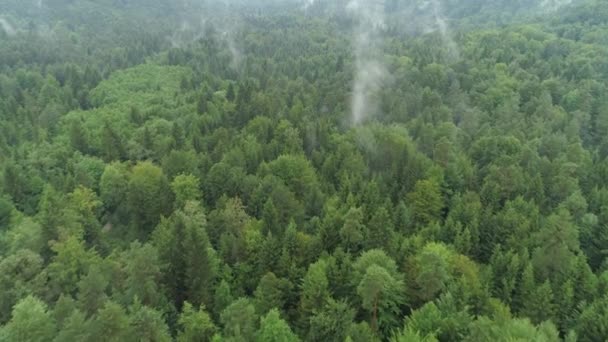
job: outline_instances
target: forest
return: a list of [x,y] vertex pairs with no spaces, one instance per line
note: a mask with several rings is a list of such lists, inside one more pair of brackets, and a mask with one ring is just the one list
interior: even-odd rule
[[1,0],[0,5],[0,342],[136,341],[161,342],[356,342],[533,341],[600,342],[608,340],[608,1],[597,0]]

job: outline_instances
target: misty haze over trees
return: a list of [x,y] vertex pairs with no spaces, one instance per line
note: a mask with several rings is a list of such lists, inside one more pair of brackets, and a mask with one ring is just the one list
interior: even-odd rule
[[275,341],[361,342],[472,341],[606,341],[608,329],[608,2],[599,0],[1,0],[0,5],[0,341]]

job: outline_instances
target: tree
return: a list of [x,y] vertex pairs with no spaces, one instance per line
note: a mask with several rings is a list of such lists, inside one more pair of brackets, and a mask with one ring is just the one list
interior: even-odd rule
[[318,342],[340,342],[344,341],[348,334],[351,326],[355,317],[355,310],[349,306],[348,302],[341,300],[339,301],[329,298],[323,306],[319,308],[309,320],[309,327],[307,336],[307,340]]
[[141,236],[145,236],[147,233],[151,232],[158,223],[162,214],[166,213],[168,198],[168,188],[166,179],[161,169],[149,162],[141,162],[133,167],[128,184],[128,193],[127,193],[129,208],[134,224],[138,227]]
[[379,207],[374,213],[368,225],[368,231],[366,241],[367,249],[382,248],[388,251],[389,244],[393,239],[393,233],[394,233],[392,221],[389,212],[383,207]]
[[[60,228],[67,232],[72,232],[77,239],[83,237],[77,233],[82,231],[80,225],[77,224],[75,217],[72,212],[65,212],[64,200],[64,196],[51,186],[47,185],[43,192],[39,204],[38,215],[38,220],[42,227],[42,238],[47,244],[43,250],[42,255],[45,259],[50,257],[51,253],[51,244],[55,242],[59,239],[60,232]],[[63,213],[68,214],[63,216]]]
[[573,224],[569,212],[565,209],[559,209],[558,212],[548,217],[544,226],[539,232],[535,240],[539,246],[534,252],[532,260],[539,279],[550,279],[554,281],[560,281],[560,277],[564,272],[565,265],[570,265],[575,258],[575,253],[579,252],[578,228]]
[[391,276],[387,270],[377,265],[371,265],[366,271],[357,288],[357,293],[361,299],[363,308],[371,314],[370,325],[373,331],[382,330],[385,336],[397,325],[400,312],[399,306],[403,303],[402,292],[404,288],[402,281]]
[[123,145],[122,137],[116,132],[114,127],[110,124],[106,122],[103,127],[101,135],[101,143],[103,159],[107,162],[117,161],[121,161],[126,155],[124,146]]
[[391,338],[391,342],[436,342],[438,341],[435,336],[431,335],[426,335],[422,336],[419,332],[409,330],[405,330],[395,335]]
[[394,223],[395,231],[401,234],[408,233],[411,228],[412,219],[410,211],[404,202],[400,201],[397,207],[394,211]]
[[351,275],[354,284],[358,285],[366,274],[368,268],[374,265],[384,268],[393,278],[398,279],[401,277],[396,264],[394,260],[386,254],[383,250],[378,249],[374,249],[362,253],[356,260],[353,265],[353,271]]
[[529,296],[522,309],[521,314],[525,317],[529,318],[533,323],[537,324],[554,319],[555,315],[555,309],[553,292],[549,282],[545,281],[543,284],[535,288]]
[[53,300],[57,298],[62,294],[76,295],[79,281],[88,271],[91,266],[99,262],[99,257],[94,251],[86,250],[83,240],[73,237],[69,237],[68,239],[52,246],[55,253],[46,269],[46,275],[48,279],[47,285],[45,293],[47,297]]
[[86,154],[88,150],[88,139],[85,130],[84,130],[80,121],[74,120],[70,126],[69,136],[72,147],[76,150]]
[[0,229],[6,229],[7,227],[10,222],[13,211],[15,209],[13,203],[12,205],[11,201],[3,197],[0,197]]
[[99,186],[100,190],[100,196],[106,210],[111,213],[117,212],[122,213],[126,212],[128,187],[128,173],[124,165],[117,163],[107,164],[101,177]]
[[516,340],[535,341],[558,341],[560,340],[558,331],[552,323],[546,322],[538,326],[532,325],[528,319],[509,319],[501,321],[492,321],[486,317],[482,317],[472,324],[468,340],[473,341],[499,341],[504,342]]
[[120,255],[120,259],[123,263],[121,272],[124,277],[123,282],[124,304],[131,304],[136,300],[147,306],[156,308],[161,307],[167,302],[161,287],[161,280],[163,275],[161,262],[156,248],[150,244],[143,245],[137,241],[131,244],[129,249]]
[[278,278],[271,271],[261,278],[258,286],[255,291],[255,304],[258,314],[263,315],[267,313],[272,309],[276,309],[280,310],[284,307],[290,283],[287,280]]
[[425,302],[433,299],[442,291],[446,288],[451,278],[449,260],[449,252],[445,246],[441,244],[430,243],[417,255],[416,259],[419,266],[419,271],[416,280],[417,286],[419,290],[418,292],[421,301]]
[[442,326],[443,314],[436,304],[433,302],[429,302],[420,308],[414,311],[410,316],[406,318],[404,331],[411,332],[425,336],[434,336],[442,332],[440,330]]
[[254,339],[256,330],[257,330],[258,317],[255,312],[255,308],[249,299],[245,298],[240,298],[228,306],[221,314],[220,319],[223,325],[223,336],[235,341],[250,341]]
[[202,156],[197,154],[192,150],[179,150],[173,149],[163,156],[161,165],[165,174],[168,179],[173,179],[180,175],[198,175],[199,169],[199,165]]
[[381,340],[374,331],[370,327],[368,323],[364,322],[358,323],[352,323],[348,331],[347,339],[349,339],[353,342],[376,342]]
[[225,280],[222,280],[216,288],[214,296],[214,302],[213,311],[219,315],[224,309],[234,301],[229,283]]
[[41,225],[31,218],[25,217],[6,231],[4,238],[6,247],[8,250],[8,254],[13,255],[21,250],[28,250],[39,254],[44,251],[48,242],[43,240]]
[[280,232],[281,227],[279,215],[277,209],[270,197],[265,203],[262,212],[263,228],[264,228],[263,232],[267,234],[267,233],[271,233],[276,236],[280,236],[281,230]]
[[142,305],[138,302],[135,302],[133,306],[129,310],[130,312],[131,324],[133,328],[133,336],[140,341],[171,342],[172,340],[169,330],[161,313],[155,309]]
[[183,210],[176,210],[171,217],[162,221],[154,232],[153,237],[154,244],[158,249],[161,260],[171,266],[168,271],[164,273],[164,282],[168,287],[169,294],[177,308],[181,308],[182,302],[187,301],[198,306],[202,304],[212,305],[212,288],[216,281],[217,267],[214,250],[210,246],[206,230],[207,222],[200,204],[195,202],[187,202]]
[[412,216],[418,227],[423,227],[433,222],[440,220],[442,210],[444,206],[443,199],[439,185],[436,181],[429,179],[416,182],[413,192],[409,193],[407,197],[407,203],[412,210]]
[[245,210],[243,203],[239,198],[231,198],[226,201],[224,206],[213,215],[211,227],[216,229],[212,231],[215,243],[218,242],[216,238],[219,238],[219,246],[219,251],[224,261],[229,265],[233,265],[238,262],[244,260],[246,248],[245,239],[246,231],[251,219]]
[[324,260],[320,260],[310,265],[302,283],[300,306],[301,313],[303,317],[308,318],[313,313],[316,308],[323,307],[325,303],[330,297],[330,295],[328,287],[329,285],[327,277],[327,264]]
[[19,301],[31,294],[36,293],[44,288],[44,281],[37,276],[43,271],[43,260],[39,255],[28,250],[21,250],[0,260],[0,287],[2,290],[0,293],[0,322],[5,323],[9,320],[12,309]]
[[256,335],[256,342],[295,342],[299,341],[298,337],[292,332],[288,324],[280,318],[279,311],[275,309],[271,309],[266,316],[261,318],[260,328]]
[[232,102],[235,100],[236,96],[236,94],[233,83],[230,83],[228,87],[226,95],[226,99],[231,102]]
[[185,142],[184,131],[182,127],[178,123],[174,122],[172,126],[172,134],[173,142],[172,147],[176,149],[180,149],[184,147]]
[[107,299],[106,290],[109,284],[108,280],[98,265],[90,267],[86,276],[82,278],[78,284],[78,299],[80,308],[82,312],[86,313],[88,317],[89,317],[96,313],[104,304]]
[[175,177],[175,178],[171,184],[171,188],[175,197],[174,207],[177,209],[182,208],[189,201],[197,201],[201,199],[200,188],[199,180],[195,176],[188,174],[189,175],[182,174]]
[[27,200],[28,184],[23,173],[22,167],[14,162],[6,162],[6,163],[3,169],[2,186],[3,190],[12,200],[16,204],[17,208],[27,208]]
[[55,304],[53,311],[53,316],[57,323],[58,327],[63,328],[67,319],[76,311],[78,310],[76,301],[70,296],[61,295]]
[[86,340],[92,332],[90,330],[90,322],[86,320],[85,315],[76,308],[65,320],[62,327],[54,341],[58,342],[62,342],[81,341]]
[[93,318],[90,326],[91,332],[89,336],[93,336],[100,341],[105,342],[109,342],[131,340],[134,336],[134,332],[131,323],[132,323],[130,318],[124,309],[118,304],[111,301],[106,301],[105,304],[97,313]]
[[604,296],[595,300],[583,310],[577,320],[575,328],[580,341],[600,341],[606,337],[608,333],[608,296],[604,294]]
[[363,218],[363,211],[359,208],[351,208],[344,217],[344,224],[340,230],[340,237],[342,238],[343,244],[346,250],[355,253],[359,251],[364,240],[364,234],[366,230],[362,222]]
[[394,329],[401,311],[400,306],[405,303],[405,299],[403,295],[405,288],[403,281],[403,277],[398,271],[395,262],[381,250],[375,249],[363,253],[355,262],[353,266],[352,281],[356,288],[356,292],[362,303],[362,307],[368,311],[371,329],[375,332],[381,331],[384,334],[388,334],[392,328]]
[[0,331],[0,338],[7,341],[26,342],[43,342],[53,340],[56,334],[56,329],[55,322],[51,315],[47,310],[47,306],[37,298],[32,296],[28,296],[20,301],[14,306],[11,319]]
[[211,341],[213,336],[217,329],[203,306],[202,306],[196,311],[189,302],[184,302],[183,309],[178,320],[179,331],[178,329],[177,340],[179,342],[188,342],[192,341],[203,342]]

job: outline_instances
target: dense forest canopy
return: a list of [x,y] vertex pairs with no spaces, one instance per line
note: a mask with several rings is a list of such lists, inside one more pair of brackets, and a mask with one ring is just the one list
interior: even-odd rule
[[602,0],[207,0],[4,0],[0,2],[0,341],[353,341],[605,341],[608,336],[608,2]]

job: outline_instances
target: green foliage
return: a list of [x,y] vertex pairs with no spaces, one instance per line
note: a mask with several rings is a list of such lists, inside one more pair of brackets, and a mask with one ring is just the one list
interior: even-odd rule
[[171,184],[171,188],[175,197],[174,207],[178,208],[182,208],[189,201],[195,201],[200,200],[201,197],[199,187],[199,182],[197,178],[191,175],[178,175]]
[[34,296],[28,296],[20,301],[13,307],[11,320],[0,330],[0,336],[3,340],[10,341],[16,341],[20,342],[31,341],[39,342],[52,340],[56,333],[56,328],[55,323],[45,304]]
[[199,204],[195,202],[187,202],[183,210],[176,210],[171,217],[162,221],[154,232],[153,240],[158,250],[161,262],[169,266],[169,271],[164,272],[165,284],[167,285],[170,297],[179,309],[185,300],[199,306],[203,304],[212,305],[212,289],[217,273],[217,266],[215,262],[215,253],[210,245],[206,230],[206,218]]
[[471,334],[468,339],[471,341],[502,341],[525,340],[544,341],[549,342],[556,341],[560,341],[558,332],[554,325],[550,323],[544,323],[536,327],[527,320],[523,319],[512,319],[505,322],[494,322],[486,318],[481,318],[472,325]]
[[196,311],[189,302],[184,302],[183,309],[179,317],[178,324],[180,328],[177,337],[177,341],[181,342],[192,341],[200,341],[202,342],[211,341],[213,336],[217,329],[207,312],[206,313],[203,305]]
[[267,315],[261,318],[260,328],[256,336],[256,341],[263,342],[294,342],[299,341],[298,337],[292,332],[288,324],[280,318],[279,312],[275,309],[269,311]]
[[111,301],[106,301],[104,305],[93,318],[90,328],[90,337],[94,336],[101,341],[118,341],[132,339],[134,335],[134,331],[131,325],[131,318],[123,308],[118,304]]
[[281,309],[285,304],[287,293],[290,289],[289,286],[289,282],[284,279],[277,278],[273,273],[268,273],[261,278],[254,294],[255,296],[256,311],[261,315],[268,313],[272,309]]
[[259,321],[258,315],[255,312],[255,308],[249,299],[245,298],[239,298],[222,311],[220,320],[223,325],[223,336],[227,339],[232,341],[253,340],[256,332]]
[[357,294],[361,297],[362,307],[371,313],[371,327],[374,331],[379,328],[385,331],[390,331],[398,320],[396,316],[399,311],[399,306],[402,302],[401,293],[404,287],[402,283],[398,279],[394,279],[388,272],[388,271],[380,266],[373,265],[368,267],[361,281],[357,287]]
[[327,275],[327,264],[324,260],[320,260],[310,265],[306,274],[303,279],[301,295],[300,308],[305,315],[310,315],[316,309],[324,306],[325,302],[328,300],[330,295],[328,286],[329,286]]
[[412,208],[412,215],[416,223],[420,226],[424,226],[440,219],[441,211],[443,208],[443,199],[440,190],[439,184],[433,180],[422,180],[417,182],[413,192],[409,193],[407,197],[408,202]]
[[167,342],[172,341],[171,335],[169,334],[169,330],[163,318],[161,313],[151,308],[142,305],[137,301],[130,309],[130,314],[132,318],[131,324],[134,330],[133,335],[138,341],[150,341]]
[[[7,341],[390,341],[599,341],[608,336],[606,315],[608,219],[608,39],[608,3],[599,0],[561,1],[525,0],[386,1],[361,11],[383,20],[369,48],[352,50],[361,36],[356,10],[345,1],[313,1],[303,9],[301,0],[215,1],[128,0],[34,1],[0,0],[0,284],[0,340]],[[354,124],[351,115],[359,87],[379,70],[373,93],[362,92],[373,115]]]
[[348,335],[354,319],[355,313],[346,301],[337,301],[330,298],[309,320],[310,327],[308,331],[308,339],[312,341],[343,341]]
[[78,299],[80,310],[90,316],[97,312],[104,304],[107,300],[106,289],[109,283],[102,271],[98,267],[92,266],[89,270],[86,276],[83,277],[78,284]]
[[129,210],[132,214],[132,218],[134,223],[142,233],[151,232],[159,221],[161,215],[165,212],[168,199],[168,185],[161,169],[149,162],[144,162],[136,165],[132,170],[127,188],[128,190],[128,202]]
[[90,332],[90,328],[89,321],[86,321],[85,315],[76,309],[67,317],[63,323],[62,327],[54,341],[61,342],[66,342],[78,340],[84,340],[89,337]]
[[600,340],[605,337],[608,332],[608,326],[606,323],[606,319],[608,316],[608,299],[605,294],[604,297],[597,299],[582,311],[578,320],[576,327],[576,331],[580,341],[591,341]]
[[427,244],[417,256],[417,263],[420,268],[416,281],[420,291],[420,296],[423,301],[428,301],[433,299],[446,288],[451,276],[450,253],[443,244]]

